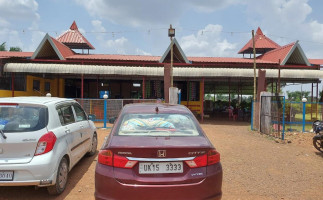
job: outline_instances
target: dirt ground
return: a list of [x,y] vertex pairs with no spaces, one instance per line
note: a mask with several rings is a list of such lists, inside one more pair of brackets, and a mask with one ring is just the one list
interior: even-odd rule
[[[215,122],[210,120],[203,123],[202,126],[211,141],[221,154],[221,160],[224,172],[223,189],[223,199],[237,199],[235,200],[254,199],[268,200],[271,199],[293,199],[318,200],[323,198],[323,154],[318,152],[312,145],[312,141],[313,133],[288,133],[285,138],[292,143],[281,143],[271,137],[250,131],[250,124],[242,122],[237,122],[232,125],[228,122]],[[73,200],[88,199],[94,199],[94,174],[97,156],[89,157],[85,157],[74,167],[70,173],[67,187],[63,194],[57,197],[49,196],[46,189],[42,188],[35,190],[34,187],[0,187],[0,199],[69,199]],[[98,129],[99,148],[111,129]]]

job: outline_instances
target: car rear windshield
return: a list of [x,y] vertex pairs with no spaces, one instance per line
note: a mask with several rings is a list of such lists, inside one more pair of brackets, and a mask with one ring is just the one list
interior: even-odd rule
[[118,130],[116,135],[125,136],[199,136],[200,134],[192,117],[193,116],[182,114],[125,114],[122,119]]
[[4,132],[19,132],[36,131],[41,129],[47,126],[48,119],[47,112],[47,108],[42,106],[11,104],[6,104],[0,103],[0,129]]

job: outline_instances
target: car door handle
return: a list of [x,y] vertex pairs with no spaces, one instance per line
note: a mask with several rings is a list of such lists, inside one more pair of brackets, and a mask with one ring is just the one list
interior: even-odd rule
[[70,129],[68,129],[64,131],[68,134],[69,132],[70,134]]
[[84,126],[82,125],[79,126],[82,128],[84,128]]

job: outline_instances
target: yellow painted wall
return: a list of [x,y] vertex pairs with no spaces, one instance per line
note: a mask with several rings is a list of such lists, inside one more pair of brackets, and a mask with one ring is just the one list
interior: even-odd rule
[[[53,97],[64,97],[64,93],[65,83],[64,79],[56,79],[58,78],[52,79],[46,79],[27,75],[26,80],[26,91],[14,91],[14,96],[45,96],[48,91],[45,91],[45,82],[50,82],[50,93],[51,93]],[[0,90],[0,97],[11,97],[12,95],[12,91],[10,90]],[[40,90],[39,92],[35,91],[33,91],[33,81],[35,80],[39,80],[40,82]]]

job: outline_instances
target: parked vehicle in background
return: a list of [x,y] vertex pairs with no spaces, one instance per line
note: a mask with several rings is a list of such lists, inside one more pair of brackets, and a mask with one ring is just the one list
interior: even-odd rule
[[323,131],[323,123],[321,121],[317,120],[313,122],[313,130],[317,135],[313,137],[313,146],[319,151],[323,153],[323,135],[321,131]]
[[220,155],[216,150],[208,139],[191,111],[184,106],[179,105],[157,104],[129,104],[124,107],[116,121],[109,136],[104,143],[99,153],[95,174],[95,199],[164,199],[221,199],[222,193],[222,167],[220,161]]
[[14,97],[12,98],[0,98],[0,186],[24,186],[33,185],[39,187],[47,187],[49,194],[59,194],[63,192],[66,186],[69,172],[78,161],[86,154],[90,156],[96,154],[97,144],[97,138],[95,124],[89,120],[83,109],[75,100],[49,97]]

